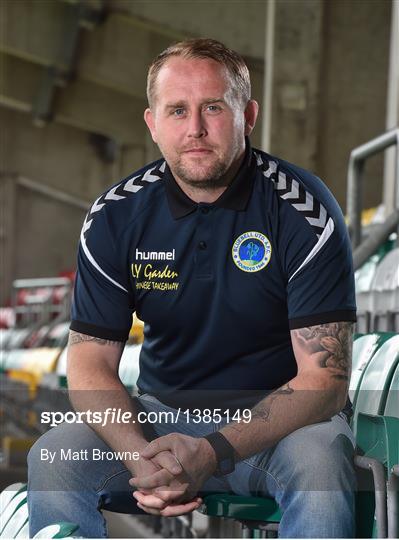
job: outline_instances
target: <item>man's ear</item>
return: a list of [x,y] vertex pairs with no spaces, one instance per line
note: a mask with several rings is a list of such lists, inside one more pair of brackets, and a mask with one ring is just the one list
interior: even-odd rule
[[144,113],[144,119],[147,126],[151,134],[151,136],[154,142],[157,143],[157,141],[155,123],[154,115],[150,108],[147,108]]
[[249,136],[251,133],[256,123],[257,118],[259,109],[258,103],[254,100],[250,100],[247,105],[244,112],[245,120],[245,136]]

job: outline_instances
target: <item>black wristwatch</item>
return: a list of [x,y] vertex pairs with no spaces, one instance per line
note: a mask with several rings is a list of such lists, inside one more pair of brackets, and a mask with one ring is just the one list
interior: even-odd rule
[[216,455],[217,467],[214,473],[216,477],[227,475],[235,470],[235,451],[233,447],[225,437],[219,432],[215,432],[203,437],[208,440],[208,441],[214,450]]

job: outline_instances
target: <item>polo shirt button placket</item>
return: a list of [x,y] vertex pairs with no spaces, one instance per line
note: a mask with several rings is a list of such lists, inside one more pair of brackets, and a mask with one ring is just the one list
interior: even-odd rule
[[202,279],[211,279],[213,273],[211,264],[209,247],[212,239],[211,235],[212,233],[212,209],[206,206],[199,205],[197,212],[197,228],[196,235],[197,243],[196,241],[195,270],[195,277]]

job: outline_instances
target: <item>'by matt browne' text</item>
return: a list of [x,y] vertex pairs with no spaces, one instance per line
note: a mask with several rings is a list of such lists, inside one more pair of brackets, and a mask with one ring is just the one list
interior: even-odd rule
[[59,451],[51,451],[42,447],[41,452],[41,461],[46,461],[52,464],[56,461],[111,461],[115,460],[126,461],[136,461],[140,459],[139,452],[124,451],[122,452],[110,451],[112,450],[105,451],[98,448],[74,450],[61,448]]

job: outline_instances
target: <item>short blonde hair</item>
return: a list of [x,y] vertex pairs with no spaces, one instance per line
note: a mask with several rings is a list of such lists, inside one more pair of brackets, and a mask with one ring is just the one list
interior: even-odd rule
[[174,56],[181,57],[185,59],[212,59],[224,66],[232,81],[233,91],[245,106],[251,98],[251,85],[249,72],[248,68],[243,59],[238,53],[233,50],[228,48],[220,42],[216,40],[204,38],[197,38],[184,41],[172,45],[158,55],[149,67],[147,79],[147,97],[150,108],[155,103],[155,89],[157,77],[161,69],[168,59]]

